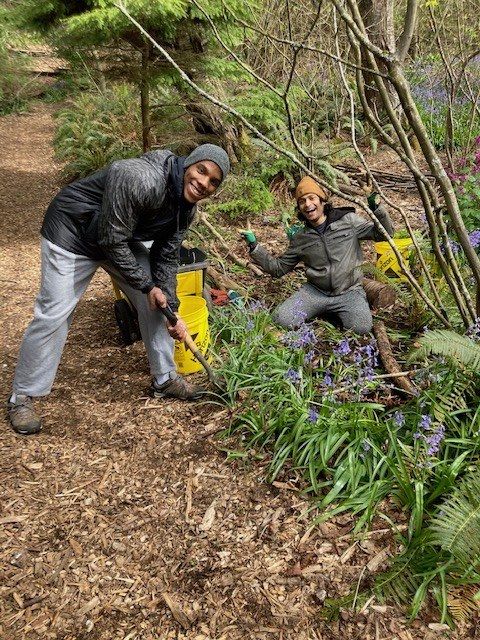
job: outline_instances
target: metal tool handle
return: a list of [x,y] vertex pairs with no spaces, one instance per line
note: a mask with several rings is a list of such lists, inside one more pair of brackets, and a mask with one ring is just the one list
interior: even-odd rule
[[177,316],[175,314],[171,308],[169,304],[168,306],[168,303],[166,307],[161,307],[160,309],[161,311],[167,319],[169,323],[171,326],[175,326],[177,324],[178,320]]

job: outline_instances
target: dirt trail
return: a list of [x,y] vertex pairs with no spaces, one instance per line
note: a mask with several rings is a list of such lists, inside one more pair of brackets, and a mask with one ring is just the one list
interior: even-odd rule
[[[45,422],[42,434],[28,438],[16,437],[3,418],[0,441],[0,638],[7,640],[23,638],[161,639],[174,638],[230,640],[247,638],[297,640],[347,638],[405,639],[439,637],[418,621],[408,628],[400,611],[380,607],[358,615],[345,610],[339,621],[326,623],[321,616],[323,599],[345,594],[364,572],[366,563],[386,546],[380,534],[350,549],[348,516],[309,532],[308,519],[301,515],[306,506],[291,483],[266,484],[264,463],[227,462],[221,443],[198,437],[205,424],[226,420],[225,414],[214,416],[221,409],[170,402],[156,403],[147,399],[148,371],[142,345],[125,348],[118,344],[112,309],[113,298],[108,278],[98,273],[77,311],[53,393],[40,403]],[[52,107],[37,105],[31,113],[0,118],[1,275],[2,311],[2,387],[5,398],[9,390],[21,335],[30,318],[39,276],[38,234],[44,209],[59,186],[59,167],[54,164],[51,145],[53,132]]]

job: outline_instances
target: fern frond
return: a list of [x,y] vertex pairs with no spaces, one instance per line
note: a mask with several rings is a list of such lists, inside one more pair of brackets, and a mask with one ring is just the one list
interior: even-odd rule
[[431,330],[419,339],[420,347],[413,352],[408,361],[420,360],[426,358],[429,354],[441,355],[450,358],[458,364],[470,369],[476,373],[480,373],[480,346],[468,337],[449,330]]
[[432,542],[451,554],[461,570],[469,572],[477,569],[480,564],[480,472],[476,471],[465,478],[462,483],[440,507],[438,514],[432,520],[431,526],[432,536]]
[[479,613],[480,605],[475,597],[479,587],[468,585],[470,586],[449,588],[447,602],[449,610],[454,620],[459,621],[464,621]]

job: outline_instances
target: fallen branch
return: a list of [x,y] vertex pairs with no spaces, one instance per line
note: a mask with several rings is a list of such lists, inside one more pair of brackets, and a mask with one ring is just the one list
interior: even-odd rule
[[230,248],[221,235],[215,228],[208,220],[204,212],[199,214],[198,220],[201,224],[205,225],[210,232],[218,239],[222,247],[227,251],[227,255],[231,257],[234,262],[240,266],[249,268],[254,273],[260,276],[264,274],[257,266],[252,263],[241,258],[236,254]]
[[247,291],[244,287],[225,274],[221,273],[216,269],[210,265],[207,268],[207,276],[212,279],[212,280],[218,289],[226,291],[233,290],[241,294],[242,295],[246,295]]
[[388,284],[371,279],[363,278],[362,285],[365,291],[369,305],[373,309],[384,309],[394,304],[396,299],[396,291]]
[[384,367],[387,373],[391,374],[397,386],[405,392],[411,395],[417,395],[417,390],[410,381],[403,373],[396,359],[393,354],[384,323],[381,321],[374,322],[373,330],[377,343],[379,353]]

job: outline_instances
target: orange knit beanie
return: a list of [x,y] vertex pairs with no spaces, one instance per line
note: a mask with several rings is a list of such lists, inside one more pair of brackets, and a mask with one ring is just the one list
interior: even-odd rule
[[318,195],[321,200],[326,202],[328,200],[328,196],[325,190],[316,182],[310,177],[306,175],[299,183],[296,188],[295,193],[295,198],[297,201],[302,197],[308,194],[314,194]]

